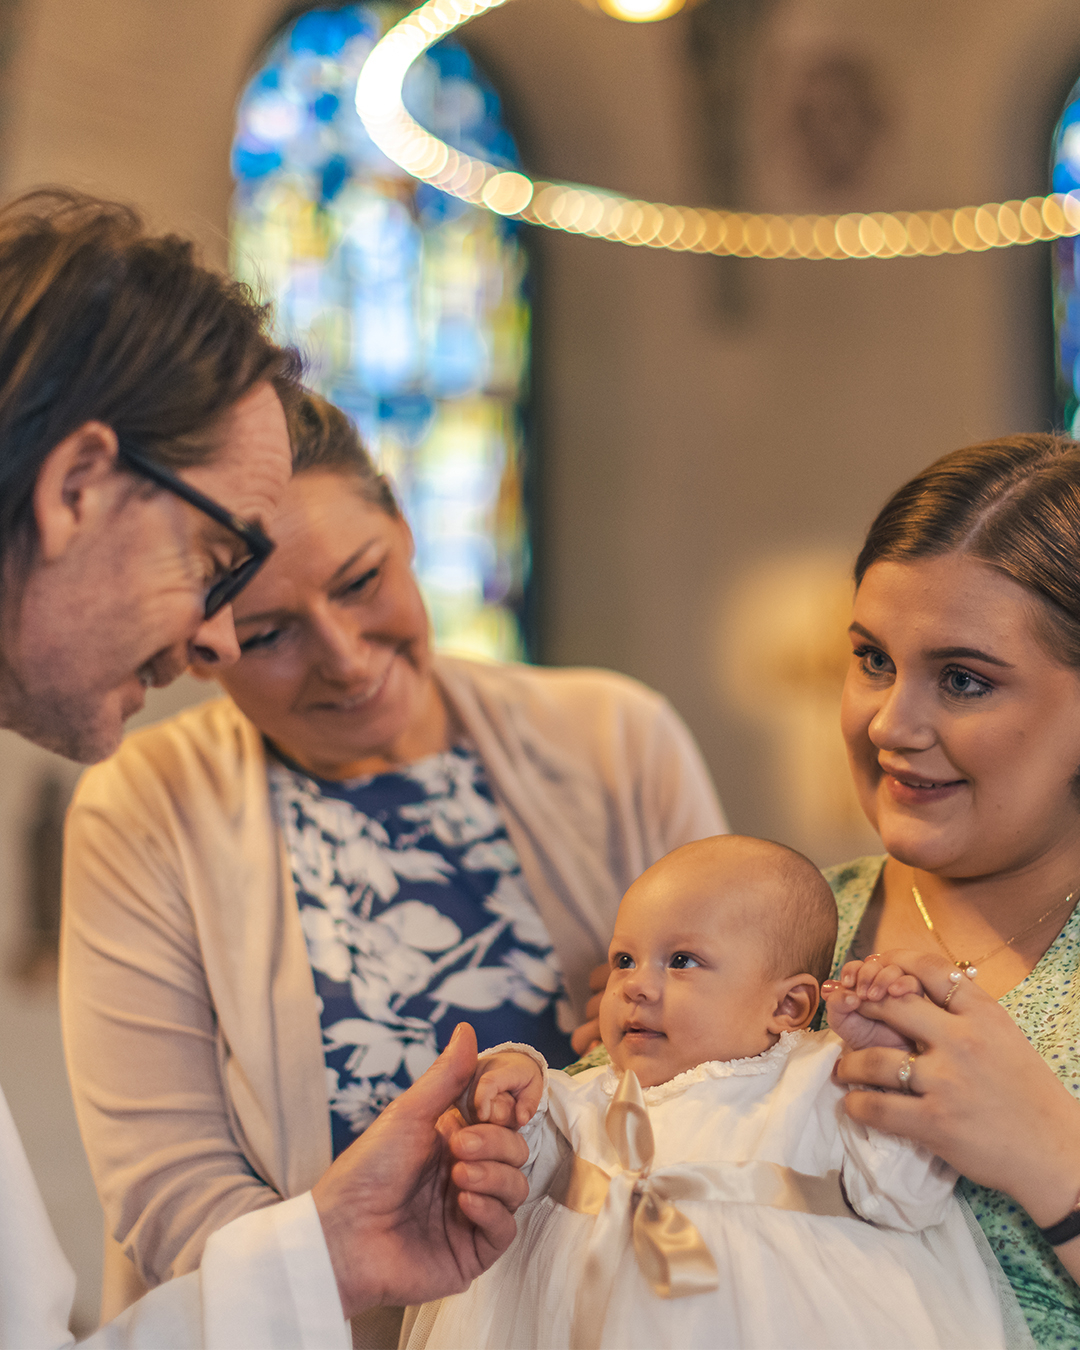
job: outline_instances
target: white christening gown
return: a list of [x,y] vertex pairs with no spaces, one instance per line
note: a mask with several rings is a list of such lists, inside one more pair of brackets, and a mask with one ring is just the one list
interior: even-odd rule
[[[844,1090],[830,1080],[842,1044],[831,1032],[797,1032],[753,1059],[706,1063],[644,1093],[608,1065],[570,1076],[549,1070],[545,1097],[528,1127],[530,1196],[518,1214],[518,1234],[507,1254],[462,1294],[419,1308],[408,1341],[409,1350],[691,1350],[812,1350],[928,1350],[1031,1345],[1023,1321],[988,1247],[953,1195],[956,1174],[937,1158],[907,1142],[855,1124],[840,1110]],[[659,1231],[663,1251],[691,1247],[698,1253],[667,1265],[650,1244]],[[638,1214],[646,1218],[646,1235],[639,1236]]]

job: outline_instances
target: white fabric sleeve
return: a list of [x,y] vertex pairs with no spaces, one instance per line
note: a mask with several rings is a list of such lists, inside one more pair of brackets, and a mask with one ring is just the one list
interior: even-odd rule
[[314,1201],[309,1193],[241,1217],[209,1237],[200,1270],[161,1285],[81,1344],[93,1350],[280,1350],[351,1350],[351,1331],[342,1311],[337,1285]]
[[842,1171],[842,1180],[849,1203],[865,1219],[882,1227],[915,1232],[942,1222],[949,1212],[958,1173],[939,1158],[919,1145],[854,1122],[841,1111],[840,1130],[845,1155]]
[[76,1287],[75,1277],[58,1243],[6,1101],[0,1091],[0,1346],[5,1350],[47,1349],[71,1344],[68,1321]]
[[[309,1193],[236,1219],[209,1238],[200,1270],[161,1285],[81,1344],[99,1350],[351,1350],[351,1333],[342,1311],[337,1285],[314,1200]],[[54,1234],[7,1104],[0,1092],[0,1350],[66,1350],[74,1344],[67,1327],[76,1281]]]

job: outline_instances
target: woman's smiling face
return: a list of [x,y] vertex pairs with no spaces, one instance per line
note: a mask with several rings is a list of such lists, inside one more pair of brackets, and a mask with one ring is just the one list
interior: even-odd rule
[[1073,787],[1080,765],[1080,674],[1051,657],[1036,632],[1037,597],[992,567],[958,552],[911,562],[878,561],[868,569],[856,596],[851,634],[853,653],[843,695],[842,726],[861,803],[891,856],[914,867],[954,879],[1020,871],[1041,858],[1077,849],[1080,802]]
[[411,568],[412,540],[406,523],[364,500],[350,476],[315,470],[293,477],[270,528],[278,546],[265,567],[234,604],[234,617],[241,653],[239,663],[217,676],[245,714],[280,748],[305,767],[333,779],[371,770],[365,761],[409,759],[410,739],[438,696],[431,675],[427,616]]

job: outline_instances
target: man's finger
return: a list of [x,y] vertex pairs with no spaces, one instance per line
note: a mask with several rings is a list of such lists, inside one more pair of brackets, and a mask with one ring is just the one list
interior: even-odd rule
[[512,1213],[527,1199],[529,1188],[528,1181],[516,1166],[498,1162],[483,1161],[479,1162],[456,1162],[451,1171],[451,1180],[459,1190],[487,1196],[498,1201]]
[[457,1202],[463,1214],[475,1227],[473,1247],[482,1269],[487,1269],[506,1251],[515,1238],[517,1230],[513,1214],[499,1201],[488,1196],[465,1190],[459,1192]]
[[606,962],[598,965],[591,970],[589,978],[589,984],[590,988],[594,993],[601,992],[605,989],[610,972],[610,965]]
[[446,1111],[456,1103],[470,1083],[477,1061],[477,1043],[474,1029],[465,1022],[458,1024],[446,1048],[432,1066],[399,1098],[391,1105],[399,1119],[407,1104],[409,1113],[434,1123]]
[[528,1147],[518,1133],[503,1127],[484,1124],[474,1124],[456,1131],[450,1136],[449,1143],[454,1156],[465,1162],[488,1162],[505,1163],[514,1168],[520,1168],[528,1158]]

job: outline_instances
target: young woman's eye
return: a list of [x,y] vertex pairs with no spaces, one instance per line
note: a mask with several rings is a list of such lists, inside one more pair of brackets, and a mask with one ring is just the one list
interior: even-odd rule
[[632,958],[628,953],[621,952],[615,954],[611,959],[612,968],[618,970],[632,969],[636,965]]
[[669,963],[672,969],[686,969],[698,967],[700,963],[696,958],[688,953],[679,952],[672,955]]
[[279,628],[256,634],[239,642],[240,653],[243,655],[253,651],[267,649],[273,646],[281,636],[283,630]]
[[868,646],[861,646],[854,649],[853,654],[858,661],[863,672],[872,677],[876,677],[892,673],[892,664],[889,658],[879,649]]
[[965,698],[980,697],[990,692],[992,685],[962,667],[949,667],[942,673],[942,683],[945,690],[949,694]]

